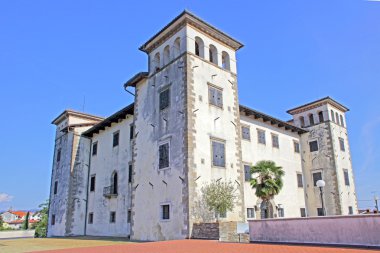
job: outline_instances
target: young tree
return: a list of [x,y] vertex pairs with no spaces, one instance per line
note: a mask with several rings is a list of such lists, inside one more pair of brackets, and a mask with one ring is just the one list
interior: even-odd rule
[[46,202],[38,206],[41,208],[41,212],[40,210],[41,216],[41,220],[36,224],[35,233],[34,237],[41,238],[46,237],[47,235],[48,217],[48,213],[49,203],[48,201],[44,201]]
[[23,229],[26,230],[29,228],[29,218],[30,214],[28,211],[25,217],[25,219],[22,226]]
[[219,221],[220,214],[226,213],[228,211],[232,211],[234,207],[236,197],[234,184],[230,181],[226,182],[216,181],[212,181],[211,183],[202,187],[201,190],[202,196],[204,200],[210,211],[214,211],[217,216],[217,221]]
[[[285,173],[282,169],[282,167],[276,165],[273,161],[264,160],[256,163],[256,165],[251,168],[251,173],[254,175],[250,182],[252,188],[256,190],[255,195],[263,201],[266,206],[269,206],[269,202],[273,197],[279,193],[283,186],[283,181],[282,177],[283,177]],[[268,216],[264,218],[269,218]]]
[[3,220],[1,215],[0,218],[0,231],[3,227]]

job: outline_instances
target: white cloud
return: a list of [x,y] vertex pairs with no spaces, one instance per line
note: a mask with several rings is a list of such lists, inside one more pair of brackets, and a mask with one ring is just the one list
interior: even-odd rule
[[8,202],[12,200],[13,198],[14,197],[10,195],[5,193],[0,193],[0,203],[4,202]]

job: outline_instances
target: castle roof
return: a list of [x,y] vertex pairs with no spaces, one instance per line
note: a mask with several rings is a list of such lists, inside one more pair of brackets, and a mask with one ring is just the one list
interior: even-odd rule
[[99,121],[105,119],[102,117],[96,116],[94,115],[81,112],[69,109],[68,109],[64,111],[50,123],[57,125],[63,120],[67,118],[69,116],[75,116],[81,118],[89,119],[90,120]]
[[323,98],[322,98],[312,102],[296,107],[287,111],[289,114],[293,115],[305,110],[309,109],[325,104],[329,104],[344,112],[350,111],[348,110],[350,109],[341,104],[335,100],[328,96]]

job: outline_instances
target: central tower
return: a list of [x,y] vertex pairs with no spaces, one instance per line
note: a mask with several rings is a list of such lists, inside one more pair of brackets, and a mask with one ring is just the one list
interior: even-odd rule
[[124,85],[135,87],[135,106],[134,121],[135,129],[133,145],[132,219],[131,239],[143,240],[163,240],[187,238],[191,237],[193,223],[205,221],[202,208],[199,204],[201,187],[213,180],[231,181],[236,185],[238,201],[233,211],[222,215],[226,220],[237,221],[244,220],[243,172],[241,158],[240,127],[236,69],[236,52],[242,44],[185,10],[158,33],[139,48],[148,54],[149,62],[149,71],[138,74]]

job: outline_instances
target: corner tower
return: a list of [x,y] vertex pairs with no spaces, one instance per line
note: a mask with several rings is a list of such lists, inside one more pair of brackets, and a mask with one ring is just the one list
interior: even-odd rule
[[193,223],[202,221],[201,209],[196,204],[200,199],[200,188],[213,180],[229,180],[236,185],[239,200],[233,211],[226,214],[225,220],[244,221],[243,173],[241,155],[239,106],[237,90],[236,61],[236,52],[242,44],[185,10],[140,48],[149,55],[149,72],[139,74],[126,83],[126,87],[135,86],[135,137],[133,147],[133,164],[134,172],[132,190],[132,227],[131,238],[143,240],[162,240],[186,238],[191,237]]
[[358,213],[353,171],[347,131],[346,118],[345,114],[349,109],[331,98],[327,97],[287,111],[293,116],[294,124],[309,131],[301,136],[301,142],[302,158],[305,182],[305,197],[309,216],[323,215],[321,201],[316,181],[323,179],[326,183],[324,190],[324,196],[326,215],[339,215],[356,214]]

